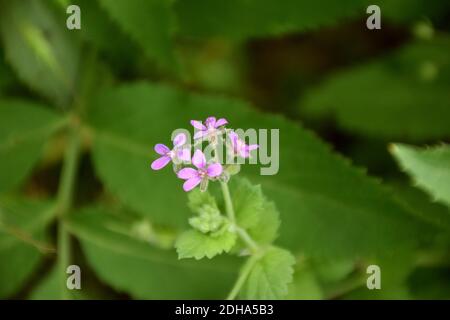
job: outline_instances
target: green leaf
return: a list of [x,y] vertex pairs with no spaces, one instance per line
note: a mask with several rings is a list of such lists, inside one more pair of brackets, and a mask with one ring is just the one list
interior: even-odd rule
[[313,271],[309,266],[301,265],[297,264],[293,277],[292,283],[290,283],[288,293],[287,299],[298,300],[319,300],[324,299],[324,294],[316,277]]
[[343,2],[338,2],[330,0],[325,0],[313,2],[308,1],[288,0],[280,2],[269,0],[248,0],[244,1],[238,0],[219,1],[197,0],[185,0],[174,3],[179,23],[179,32],[184,35],[196,37],[226,36],[239,39],[249,37],[273,35],[296,31],[303,31],[315,27],[330,24],[349,16],[364,12],[364,5],[368,1],[362,0],[351,0]]
[[75,46],[77,42],[75,34],[71,35],[65,26],[64,21],[59,21],[51,11],[47,3],[40,1],[3,1],[0,16],[0,30],[6,57],[17,73],[20,79],[26,83],[29,87],[46,96],[53,99],[60,105],[66,104],[74,91],[78,65],[78,51]]
[[188,193],[188,205],[191,211],[195,213],[200,213],[205,205],[213,208],[218,209],[216,201],[214,197],[208,192],[202,192],[198,189],[196,189]]
[[150,218],[154,222],[185,228],[188,215],[186,193],[182,191],[182,181],[176,178],[170,165],[162,170],[155,172],[149,168],[150,162],[158,156],[150,149],[157,143],[171,144],[170,135],[176,128],[189,128],[190,119],[204,119],[208,116],[225,117],[233,128],[280,129],[279,150],[274,149],[273,163],[278,153],[282,165],[274,176],[261,176],[260,169],[269,165],[243,165],[240,174],[249,178],[252,183],[261,184],[264,194],[270,195],[270,200],[277,204],[282,223],[277,243],[296,252],[300,250],[306,254],[316,256],[350,258],[411,249],[434,231],[417,219],[395,199],[390,192],[377,181],[349,164],[347,160],[333,153],[328,146],[302,127],[279,116],[262,114],[241,101],[215,96],[190,94],[167,86],[138,83],[109,89],[101,92],[98,97],[91,102],[89,119],[94,135],[93,155],[96,172],[109,190],[127,205]]
[[441,36],[430,41],[413,43],[399,50],[392,55],[371,63],[338,73],[330,77],[323,83],[308,93],[300,105],[301,111],[313,117],[322,117],[330,114],[336,117],[338,124],[346,130],[374,137],[401,138],[407,137],[418,140],[446,137],[450,134],[450,127],[447,120],[450,116],[450,109],[448,105],[448,85],[450,81],[450,61],[449,56],[445,54],[450,48],[450,37]]
[[440,201],[450,206],[450,146],[444,145],[423,149],[421,149],[401,144],[396,144],[391,146],[391,151],[404,170],[412,176],[416,185],[429,193],[436,201]]
[[256,226],[261,219],[261,218],[266,200],[262,194],[261,185],[254,186],[246,179],[238,179],[231,182],[236,182],[232,194],[232,201],[238,225],[245,229]]
[[422,190],[409,185],[395,183],[393,186],[393,192],[395,189],[396,196],[403,205],[412,213],[419,218],[428,223],[433,225],[442,230],[450,231],[450,208],[444,204],[437,202],[433,202],[428,194]]
[[39,158],[42,149],[47,137],[63,123],[61,119],[51,112],[45,109],[45,107],[34,103],[18,100],[0,100],[0,193],[10,190],[18,186],[28,175]]
[[[83,300],[98,300],[103,299],[107,300],[118,299],[118,297],[110,294],[107,294],[105,289],[97,283],[96,279],[93,279],[89,271],[82,265],[80,266],[81,272],[81,289],[73,290],[68,290],[67,294],[70,296],[70,299]],[[29,296],[29,299],[34,300],[57,300],[61,299],[61,291],[60,276],[58,273],[60,270],[57,264],[52,267],[33,290]]]
[[[340,2],[331,0],[308,1],[294,0],[275,1],[271,0],[235,0],[219,1],[197,0],[179,0],[174,3],[179,24],[178,32],[185,36],[205,38],[215,36],[224,36],[236,39],[241,39],[249,37],[261,37],[303,31],[308,31],[314,28],[335,24],[347,18],[362,16],[366,18],[366,8],[374,2],[366,0],[349,0]],[[406,0],[398,1],[382,0],[375,3],[381,7],[383,17],[387,16],[392,20],[404,22],[417,20],[426,15],[441,17],[448,5],[441,1],[437,1],[431,5],[428,0]],[[365,27],[364,20],[360,18],[361,28]]]
[[275,247],[271,247],[257,260],[249,274],[240,294],[243,299],[260,299],[264,300],[275,299],[281,299],[287,296],[288,290],[288,284],[292,281],[293,277],[295,258],[286,250]]
[[169,70],[176,70],[176,62],[173,51],[172,37],[173,21],[171,6],[171,1],[163,0],[100,0],[100,3],[111,16],[144,50],[145,54],[151,59],[153,59],[162,67]]
[[250,236],[259,244],[271,244],[277,238],[280,225],[279,213],[274,203],[267,200],[263,194],[260,185],[253,186],[247,179],[237,178],[232,180],[230,184],[233,204],[238,225],[247,230]]
[[228,230],[216,236],[207,235],[196,230],[190,230],[183,233],[178,239],[175,245],[177,250],[179,259],[188,258],[202,259],[205,256],[210,259],[219,254],[230,251],[236,242],[237,236],[235,232],[228,231]]
[[29,201],[1,198],[0,204],[0,298],[7,298],[14,294],[21,289],[42,261],[43,255],[38,249],[30,244],[30,241],[45,243],[44,230],[48,223],[54,215],[55,211],[50,208],[48,203],[32,201]]
[[88,208],[72,215],[68,225],[69,229],[80,239],[82,248],[90,265],[102,281],[107,283],[120,292],[126,292],[139,299],[188,299],[223,298],[231,286],[237,273],[238,266],[236,260],[230,257],[217,257],[214,262],[207,260],[178,260],[175,252],[155,248],[148,243],[118,231],[116,226],[126,227],[126,223],[117,216],[113,216],[100,209]]

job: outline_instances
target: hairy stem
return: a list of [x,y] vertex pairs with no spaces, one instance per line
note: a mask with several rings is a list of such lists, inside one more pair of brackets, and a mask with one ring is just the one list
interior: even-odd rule
[[231,222],[234,224],[236,223],[235,215],[233,205],[231,200],[231,196],[229,191],[228,184],[225,182],[220,182],[223,195],[225,203],[225,207],[227,215]]
[[228,296],[227,300],[235,299],[237,295],[241,289],[253,267],[259,257],[261,250],[259,246],[244,229],[238,226],[236,222],[236,219],[230,193],[227,182],[221,182],[221,186],[224,199],[225,203],[225,207],[227,215],[241,240],[245,243],[252,253],[245,264],[242,268],[239,276]]
[[235,299],[242,288],[255,263],[256,263],[259,257],[258,255],[254,255],[248,258],[248,259],[242,268],[239,276],[232,289],[226,299],[231,300]]
[[64,220],[67,216],[71,207],[73,198],[73,192],[80,151],[80,140],[78,124],[75,122],[69,129],[69,141],[64,158],[57,196],[58,230],[58,246],[57,251],[58,257],[57,261],[61,295],[61,299],[70,299],[70,295],[66,285],[66,268],[71,264],[71,252],[70,235],[64,223]]

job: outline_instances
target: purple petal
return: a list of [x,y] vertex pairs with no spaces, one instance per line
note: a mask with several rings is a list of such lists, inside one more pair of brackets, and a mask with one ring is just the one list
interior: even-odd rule
[[198,171],[192,168],[184,168],[180,170],[177,175],[179,179],[180,178],[185,180],[190,179],[196,177],[198,177]]
[[201,121],[194,120],[190,120],[192,121],[190,122],[193,127],[199,130],[206,130],[205,124],[204,126]]
[[233,145],[234,147],[237,143],[237,141],[239,137],[238,136],[234,131],[232,131],[228,133],[229,138]]
[[183,161],[190,161],[191,157],[190,156],[190,149],[185,148],[183,149],[178,150],[177,155],[178,159],[182,160]]
[[154,148],[155,152],[156,152],[161,155],[164,155],[171,151],[170,150],[166,145],[162,144],[156,144]]
[[249,155],[249,151],[245,148],[243,148],[238,151],[239,155],[243,158],[248,158],[250,154]]
[[201,150],[197,149],[194,154],[192,158],[192,164],[196,167],[200,169],[200,168],[204,168],[206,164],[206,160],[205,156]]
[[181,134],[177,134],[173,140],[174,147],[175,146],[180,146],[185,144],[187,139],[185,134],[183,133],[179,133]]
[[205,131],[197,131],[194,135],[194,139],[198,139],[203,137],[203,136],[207,135],[207,132]]
[[219,176],[222,172],[223,171],[222,166],[220,163],[214,163],[210,165],[209,165],[207,169],[207,175],[210,177],[215,177]]
[[259,147],[259,145],[257,144],[251,144],[253,145],[248,145],[247,148],[248,151],[252,151],[258,149]]
[[152,162],[151,167],[154,170],[159,170],[166,166],[171,160],[172,159],[168,156],[163,156],[159,158]]
[[206,126],[209,127],[215,127],[216,122],[216,118],[211,116],[212,117],[208,117],[205,121]]
[[219,118],[221,119],[217,120],[214,127],[217,128],[221,126],[225,125],[229,122],[225,119],[223,118]]
[[183,185],[183,187],[184,191],[188,192],[189,191],[196,187],[202,180],[199,176],[191,178],[190,179],[185,181]]

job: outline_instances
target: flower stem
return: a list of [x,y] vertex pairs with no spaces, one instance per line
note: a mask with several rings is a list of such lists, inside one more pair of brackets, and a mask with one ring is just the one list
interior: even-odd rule
[[70,235],[64,223],[64,220],[67,216],[71,207],[73,198],[73,192],[80,151],[80,142],[79,129],[77,123],[74,123],[74,125],[69,127],[69,140],[67,149],[64,157],[57,195],[58,231],[57,239],[58,243],[57,253],[58,257],[57,261],[61,295],[61,299],[70,299],[71,297],[66,285],[66,268],[71,264],[71,254]]
[[235,215],[233,205],[231,200],[231,196],[229,191],[228,184],[225,182],[220,182],[224,199],[226,212],[230,220],[234,225],[236,222]]
[[228,185],[226,182],[220,182],[225,203],[225,207],[227,215],[241,240],[245,243],[252,253],[252,254],[242,268],[240,274],[228,296],[226,300],[234,300],[241,289],[253,267],[256,262],[259,258],[261,250],[259,246],[251,237],[246,230],[242,228],[237,225],[234,210]]
[[258,255],[254,255],[248,258],[248,259],[242,268],[239,276],[232,289],[226,299],[229,300],[234,300],[237,296],[245,282],[248,276],[253,268],[254,265],[257,261],[259,257]]

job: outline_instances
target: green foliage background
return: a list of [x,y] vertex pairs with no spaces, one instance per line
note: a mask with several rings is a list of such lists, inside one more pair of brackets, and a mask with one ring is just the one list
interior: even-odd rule
[[[186,228],[190,213],[180,181],[168,170],[154,174],[149,166],[154,157],[153,144],[167,141],[174,128],[189,128],[189,119],[202,119],[211,115],[227,118],[234,128],[280,128],[280,171],[274,176],[259,176],[259,166],[247,165],[241,174],[260,187],[280,211],[281,225],[276,243],[292,251],[297,260],[287,299],[450,299],[450,156],[450,70],[449,1],[414,0],[314,0],[77,0],[0,0],[0,298],[33,299],[173,299],[224,299],[232,286],[243,260],[224,255],[199,261],[191,259],[178,260],[173,243]],[[66,262],[82,266],[82,290],[68,292],[64,288]],[[382,290],[366,289],[366,266],[377,263],[382,269]],[[369,3],[381,6],[382,30],[368,30],[365,25]],[[76,3],[81,9],[81,30],[66,29],[67,5]],[[261,268],[276,268],[275,251],[261,263]],[[287,276],[281,267],[273,278]],[[271,202],[265,211],[273,212]]]

